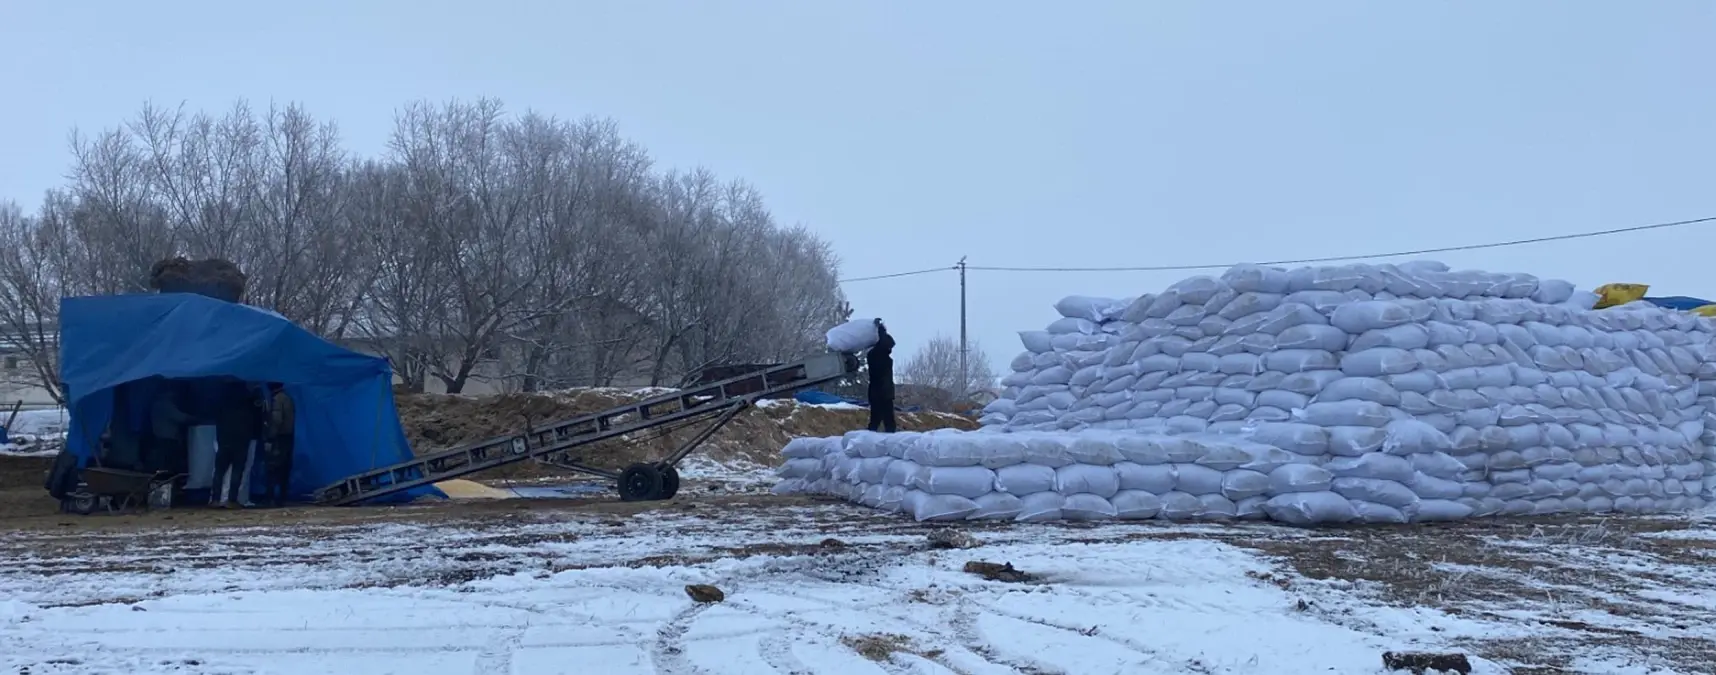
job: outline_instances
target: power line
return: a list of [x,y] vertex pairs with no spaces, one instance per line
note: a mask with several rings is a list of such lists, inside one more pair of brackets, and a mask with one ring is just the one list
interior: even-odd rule
[[[1451,246],[1384,253],[1261,261],[1252,264],[1269,265],[1301,264],[1410,256],[1505,247],[1587,238],[1716,222],[1716,216],[1702,218],[1612,229],[1487,243]],[[1037,267],[968,265],[963,269],[971,270],[1013,272],[1123,272],[1146,271],[1183,271],[1224,269],[1240,263],[1114,267]],[[888,274],[842,279],[838,283],[860,282],[912,276],[957,270],[961,266],[955,265]]]
[[[1716,217],[1702,218],[1596,231],[1487,243],[1431,248],[1386,253],[1261,261],[1253,264],[1268,265],[1300,264],[1397,257],[1516,246],[1670,228],[1716,221]],[[1147,271],[1182,271],[1216,269],[1224,269],[1239,263],[1216,264],[1121,267],[1041,267],[969,266],[969,270],[1020,272],[1114,272]]]
[[958,268],[955,266],[949,266],[947,267],[939,267],[919,270],[889,274],[843,279],[838,280],[839,283],[859,282],[929,274],[931,273],[952,271]]

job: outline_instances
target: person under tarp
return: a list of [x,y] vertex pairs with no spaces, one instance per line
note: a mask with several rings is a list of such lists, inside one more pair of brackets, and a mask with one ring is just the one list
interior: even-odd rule
[[266,445],[263,453],[265,469],[268,477],[265,487],[265,499],[274,506],[282,506],[289,495],[289,484],[295,445],[294,438],[295,414],[293,401],[280,383],[270,383],[268,388],[271,393],[267,406],[269,414]]
[[[102,463],[112,450],[100,455],[103,435],[112,446],[110,423],[119,415],[131,419],[139,405],[153,407],[163,394],[176,410],[204,425],[214,417],[213,398],[194,394],[219,389],[219,380],[278,384],[293,401],[292,459],[288,498],[301,501],[322,487],[361,472],[407,460],[411,455],[391,394],[392,371],[386,360],[343,349],[266,310],[193,294],[164,294],[67,298],[61,301],[61,374],[66,386],[70,419],[66,449],[79,467]],[[427,487],[382,500],[405,501],[440,491]],[[190,464],[182,452],[168,462]],[[196,434],[180,433],[180,439],[190,440]],[[116,398],[127,402],[116,411]],[[184,417],[168,415],[176,423]]]
[[257,386],[234,380],[223,384],[224,394],[218,403],[215,416],[217,445],[214,467],[214,478],[211,484],[211,503],[226,508],[236,508],[250,504],[250,495],[240,493],[251,462],[253,444],[263,440],[266,411]]
[[[153,391],[146,393],[150,396],[148,408],[152,437],[143,465],[146,470],[178,473],[189,466],[187,439],[189,428],[197,423],[198,418],[185,411],[185,383],[171,382],[153,377],[157,384]],[[116,400],[115,414],[124,409]]]

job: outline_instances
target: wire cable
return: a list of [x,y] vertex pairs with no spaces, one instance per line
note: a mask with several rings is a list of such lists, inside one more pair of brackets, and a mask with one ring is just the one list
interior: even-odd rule
[[[1516,246],[1603,236],[1716,222],[1716,216],[1702,218],[1596,231],[1478,244],[1452,246],[1383,253],[1278,260],[1257,262],[1252,264],[1267,265],[1301,264],[1398,257]],[[967,266],[968,270],[1018,272],[1120,272],[1143,271],[1179,271],[1224,269],[1239,263],[1215,264],[1117,267],[1053,267]]]
[[838,283],[860,282],[911,276],[950,271],[958,269],[952,265],[947,267],[940,267],[897,273],[842,279],[838,280]]

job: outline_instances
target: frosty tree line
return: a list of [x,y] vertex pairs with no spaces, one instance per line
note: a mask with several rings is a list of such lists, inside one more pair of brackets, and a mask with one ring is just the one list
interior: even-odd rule
[[[848,316],[830,245],[803,227],[776,224],[758,191],[740,180],[723,180],[706,170],[661,169],[609,119],[564,120],[532,113],[510,114],[498,100],[405,105],[381,157],[360,157],[343,147],[337,125],[295,105],[259,110],[241,102],[220,115],[147,105],[133,118],[101,133],[73,132],[67,185],[49,192],[35,213],[0,200],[0,331],[23,366],[11,376],[44,386],[58,399],[57,307],[63,296],[147,292],[151,265],[174,256],[231,260],[249,276],[245,301],[274,311],[326,337],[386,355],[407,388],[420,391],[431,380],[458,394],[477,376],[514,391],[623,384],[677,385],[709,365],[780,362],[822,350],[823,331]],[[918,379],[946,380],[947,373],[924,373]]]

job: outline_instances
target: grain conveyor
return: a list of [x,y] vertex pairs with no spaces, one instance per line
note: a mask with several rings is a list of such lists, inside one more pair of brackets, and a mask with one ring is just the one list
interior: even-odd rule
[[[327,505],[350,505],[533,458],[560,467],[616,481],[622,499],[630,501],[670,499],[680,486],[676,465],[735,416],[759,400],[827,383],[858,372],[858,357],[849,354],[825,353],[792,363],[780,365],[540,426],[527,423],[522,432],[419,456],[402,463],[368,470],[324,487],[315,494],[315,502]],[[590,444],[652,429],[682,426],[713,418],[711,422],[662,460],[652,463],[635,463],[618,472],[585,464],[578,449]]]

